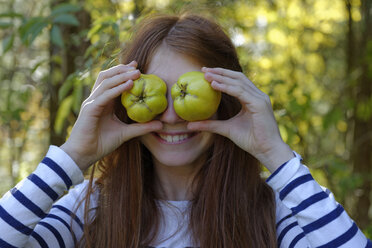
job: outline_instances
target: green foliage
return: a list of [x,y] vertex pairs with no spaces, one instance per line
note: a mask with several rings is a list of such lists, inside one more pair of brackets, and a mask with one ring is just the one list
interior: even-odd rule
[[356,115],[359,119],[367,121],[368,120],[372,118],[372,96],[370,96],[369,99],[365,99],[361,100],[357,103],[357,108]]
[[61,48],[65,47],[64,46],[63,38],[59,26],[55,25],[52,27],[51,34],[51,42],[56,45],[60,47]]
[[49,23],[48,19],[43,17],[33,17],[29,19],[24,21],[24,22],[19,29],[20,37],[24,45],[31,45],[34,40]]
[[61,104],[58,110],[54,128],[55,129],[57,133],[61,133],[63,128],[64,121],[68,116],[70,112],[71,107],[72,109],[74,99],[73,96],[68,96],[61,101]]
[[60,14],[53,18],[52,22],[55,24],[66,24],[70,25],[77,26],[79,25],[79,21],[76,18],[76,17],[70,14]]
[[4,54],[9,51],[12,47],[14,42],[14,38],[15,36],[13,32],[12,34],[11,34],[7,37],[4,38],[2,42],[2,46],[3,52]]
[[57,16],[62,14],[78,12],[80,9],[81,11],[81,6],[76,5],[68,3],[63,3],[59,4],[52,9],[50,16]]

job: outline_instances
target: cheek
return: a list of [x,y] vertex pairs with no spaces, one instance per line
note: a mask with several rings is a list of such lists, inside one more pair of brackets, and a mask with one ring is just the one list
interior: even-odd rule
[[150,149],[150,147],[149,147],[151,143],[152,134],[148,134],[141,136],[139,139],[142,144],[148,149]]

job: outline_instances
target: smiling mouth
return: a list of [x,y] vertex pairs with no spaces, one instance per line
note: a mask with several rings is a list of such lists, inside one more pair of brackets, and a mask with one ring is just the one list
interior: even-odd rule
[[156,133],[152,133],[159,139],[157,140],[164,141],[161,143],[176,144],[182,143],[188,140],[198,134],[200,132],[191,132],[189,133],[182,133],[174,134]]

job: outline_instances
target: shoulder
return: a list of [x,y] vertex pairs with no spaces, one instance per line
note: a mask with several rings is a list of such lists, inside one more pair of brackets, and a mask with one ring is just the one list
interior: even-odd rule
[[89,200],[89,215],[93,218],[95,210],[98,204],[98,198],[99,194],[98,190],[94,188],[94,189],[88,196],[89,180],[84,180],[83,182],[73,187],[63,196],[59,200],[54,203],[52,207],[51,212],[57,211],[60,215],[72,216],[76,221],[77,219],[78,224],[82,225],[84,221],[85,212],[86,208],[85,209],[86,200]]
[[65,206],[69,206],[76,205],[82,201],[84,201],[88,196],[90,199],[91,207],[95,208],[97,205],[98,197],[99,193],[94,184],[92,185],[93,189],[89,196],[87,195],[89,186],[89,180],[84,180],[83,182],[72,187],[57,201],[56,200],[55,205],[57,204]]

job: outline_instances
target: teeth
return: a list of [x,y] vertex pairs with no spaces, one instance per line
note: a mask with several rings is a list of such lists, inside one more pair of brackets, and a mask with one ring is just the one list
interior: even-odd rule
[[178,135],[167,135],[159,134],[160,137],[164,140],[170,143],[173,142],[178,142],[186,139],[190,136],[188,134]]

